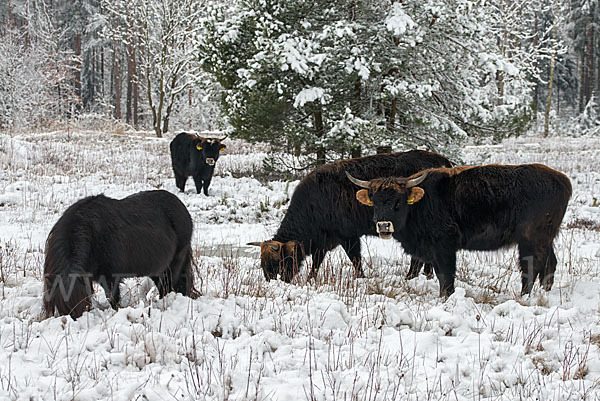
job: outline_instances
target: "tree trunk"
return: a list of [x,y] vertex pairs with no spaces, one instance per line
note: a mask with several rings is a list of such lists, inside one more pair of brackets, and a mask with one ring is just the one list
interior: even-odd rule
[[[536,110],[539,110],[539,98],[540,82],[539,78],[535,81],[534,92],[534,97],[533,102],[535,106]],[[534,40],[533,42],[535,50],[538,48],[539,38],[538,22],[537,17],[537,12],[534,15]],[[534,64],[534,70],[538,70],[538,58],[536,57]]]
[[[324,126],[322,112],[320,108],[313,113],[313,119],[316,135],[317,137],[322,138],[324,135]],[[326,151],[323,146],[319,146],[316,151],[317,157],[317,165],[324,165],[326,161]]]
[[73,48],[76,59],[74,69],[74,82],[75,92],[77,99],[78,105],[82,94],[81,77],[81,73],[82,65],[81,61],[82,47],[82,35],[79,33],[74,36],[73,41]]
[[393,98],[391,104],[390,109],[387,120],[387,131],[390,135],[394,133],[395,131],[396,110],[397,108],[397,98]]
[[100,89],[102,98],[105,94],[105,51],[104,46],[101,50],[100,59]]
[[134,45],[133,70],[134,77],[133,82],[133,123],[136,130],[139,129],[139,123],[138,118],[139,114],[138,107],[139,89],[137,71],[137,63],[135,55],[136,53],[135,47]]
[[588,28],[587,41],[586,61],[585,70],[586,71],[584,101],[584,107],[588,104],[591,98],[592,94],[592,90],[594,86],[594,73],[595,73],[593,45],[594,43],[594,35],[591,24]]
[[115,92],[114,117],[117,119],[121,119],[121,88],[119,70],[118,49],[117,40],[114,40],[114,86]]
[[579,92],[578,111],[580,115],[584,109],[584,96],[585,90],[584,92],[585,84],[584,85],[585,77],[585,50],[582,48],[580,56],[580,71],[579,88]]
[[547,137],[549,133],[549,117],[551,106],[551,101],[553,85],[554,78],[555,62],[555,55],[553,52],[551,59],[549,78],[548,92],[547,97],[545,112],[544,133],[544,137]]
[[131,40],[127,47],[128,62],[127,63],[127,83],[126,106],[126,121],[129,125],[132,121],[133,107],[133,94],[134,90],[133,85],[135,78],[135,51],[134,45]]
[[553,42],[551,59],[550,68],[548,90],[545,112],[544,133],[544,137],[547,137],[549,133],[549,117],[551,106],[551,101],[553,85],[556,59],[557,47],[558,33],[557,35],[558,15],[558,9],[557,0],[555,2],[555,6],[553,24]]

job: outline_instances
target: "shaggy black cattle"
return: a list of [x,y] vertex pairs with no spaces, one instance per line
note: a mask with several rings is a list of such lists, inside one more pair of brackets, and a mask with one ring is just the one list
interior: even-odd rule
[[453,294],[456,268],[456,253],[458,249],[475,250],[493,250],[513,244],[518,244],[520,265],[522,276],[522,295],[530,292],[537,277],[546,291],[551,289],[557,262],[552,243],[559,230],[572,191],[570,181],[564,174],[539,164],[509,166],[497,165],[432,169],[407,178],[389,177],[365,181],[352,178],[353,172],[349,170],[349,178],[356,184],[364,188],[356,192],[357,199],[364,204],[373,206],[377,231],[381,237],[398,239],[407,253],[433,265],[440,284],[440,296]]
[[[450,162],[443,156],[433,153],[415,150],[403,153],[381,154],[337,162],[317,168],[300,182],[294,192],[287,212],[280,226],[272,240],[249,244],[261,246],[261,264],[266,280],[275,279],[279,273],[285,282],[290,282],[307,255],[312,255],[313,261],[310,277],[315,277],[320,266],[327,252],[340,244],[354,265],[355,275],[359,277],[364,276],[361,264],[361,250],[360,237],[364,235],[377,235],[372,222],[372,208],[366,207],[357,202],[354,195],[355,187],[346,179],[345,170],[365,179],[382,176],[397,175],[409,175],[430,167],[450,166]],[[412,260],[410,271],[418,273],[420,266],[418,261]]]
[[150,276],[155,283],[161,297],[173,290],[189,296],[194,294],[194,278],[192,267],[191,237],[193,228],[191,218],[186,208],[176,196],[166,191],[158,190],[137,193],[121,200],[112,199],[102,195],[87,197],[70,206],[53,227],[46,242],[44,271],[44,293],[43,306],[47,316],[52,316],[56,310],[60,315],[69,314],[76,319],[91,305],[90,300],[93,293],[92,280],[103,287],[113,309],[118,306],[120,299],[119,285],[122,278],[140,276]]
[[184,133],[180,133],[171,141],[170,145],[171,159],[177,187],[183,193],[188,176],[193,177],[197,193],[200,193],[202,189],[204,193],[208,197],[208,190],[220,152],[226,148],[219,138],[205,138],[192,134]]

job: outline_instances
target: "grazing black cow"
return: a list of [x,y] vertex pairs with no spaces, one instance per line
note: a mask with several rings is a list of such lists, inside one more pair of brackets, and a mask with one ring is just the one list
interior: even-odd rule
[[44,271],[44,293],[43,306],[47,316],[52,316],[56,310],[60,315],[70,314],[75,320],[91,305],[92,281],[99,283],[103,287],[113,309],[118,306],[120,299],[119,284],[123,277],[148,276],[153,279],[162,297],[172,290],[188,296],[195,295],[191,240],[193,227],[191,217],[183,203],[174,195],[164,190],[141,192],[120,200],[109,198],[103,195],[87,197],[70,206],[53,227],[46,242]]
[[185,133],[180,133],[171,141],[170,146],[171,158],[177,187],[183,193],[188,176],[192,176],[194,180],[197,193],[200,193],[202,189],[204,193],[208,197],[208,190],[220,152],[227,147],[221,143],[222,139],[218,138],[204,138],[193,134]]
[[[287,212],[280,226],[272,240],[249,244],[261,246],[261,264],[266,280],[275,279],[279,273],[285,282],[290,282],[298,270],[306,255],[312,255],[313,261],[310,277],[314,278],[327,252],[341,244],[352,263],[357,277],[364,277],[361,262],[361,250],[360,237],[364,235],[377,235],[372,220],[372,208],[362,206],[354,197],[355,188],[346,178],[343,172],[348,171],[357,176],[368,179],[380,176],[399,175],[409,175],[430,167],[451,166],[450,162],[443,156],[425,151],[413,150],[405,153],[381,154],[340,161],[317,168],[300,182],[294,192]],[[419,271],[420,263],[414,259],[411,263],[411,271]]]
[[497,165],[432,169],[406,178],[393,177],[381,178],[365,181],[352,178],[353,172],[349,171],[349,178],[356,184],[364,188],[355,193],[361,203],[373,206],[377,231],[382,239],[393,237],[399,240],[407,253],[433,265],[440,284],[440,296],[453,294],[456,268],[456,253],[458,249],[475,250],[493,250],[513,244],[518,244],[520,265],[522,276],[522,294],[529,294],[537,277],[546,290],[551,290],[557,262],[552,243],[559,230],[572,190],[570,181],[564,174],[540,164],[511,166]]

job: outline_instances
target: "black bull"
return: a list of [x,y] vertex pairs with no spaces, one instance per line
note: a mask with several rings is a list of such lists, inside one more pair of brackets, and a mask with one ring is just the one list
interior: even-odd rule
[[197,193],[199,193],[203,190],[204,194],[208,197],[208,189],[212,179],[216,163],[222,150],[226,148],[219,138],[206,138],[187,133],[180,133],[171,141],[170,146],[171,159],[177,186],[181,192],[184,192],[187,179],[191,175],[194,181]]
[[[402,153],[382,154],[340,161],[317,168],[302,180],[293,193],[287,213],[272,240],[249,243],[261,246],[261,266],[266,279],[276,278],[279,273],[286,283],[292,280],[307,255],[312,255],[313,261],[310,277],[315,277],[326,253],[341,244],[354,266],[356,276],[363,277],[360,237],[364,235],[377,235],[372,219],[373,215],[372,208],[361,205],[354,197],[355,188],[346,178],[345,171],[349,171],[359,177],[366,179],[383,176],[400,175],[409,175],[431,167],[452,166],[444,156],[429,152],[415,150]],[[417,275],[421,264],[413,258],[409,274]]]
[[119,284],[123,277],[150,276],[156,284],[161,297],[173,290],[188,295],[195,295],[191,240],[193,227],[191,218],[186,208],[176,196],[166,191],[158,190],[137,193],[121,200],[112,199],[102,195],[87,197],[70,206],[59,219],[51,230],[46,243],[44,271],[44,295],[43,306],[47,316],[52,316],[56,310],[60,315],[70,314],[75,319],[91,306],[92,280],[103,287],[112,307],[117,308],[120,299]]
[[440,284],[440,295],[450,295],[454,290],[457,250],[493,250],[514,244],[518,245],[522,282],[522,294],[530,293],[537,277],[546,291],[552,288],[557,261],[552,243],[559,230],[572,190],[570,181],[564,174],[540,164],[510,166],[496,165],[432,169],[408,178],[401,177],[381,178],[365,181],[354,179],[351,171],[349,178],[356,184],[364,188],[356,193],[356,198],[364,204],[373,205],[374,217],[378,232],[382,238],[395,237],[407,253],[433,265]]

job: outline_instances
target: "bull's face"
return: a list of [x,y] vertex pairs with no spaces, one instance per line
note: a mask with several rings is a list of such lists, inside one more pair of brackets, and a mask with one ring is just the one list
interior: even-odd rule
[[266,280],[277,279],[278,274],[286,283],[290,283],[298,270],[298,257],[299,246],[297,241],[281,242],[272,240],[270,241],[248,243],[248,245],[256,245],[261,247],[261,266]]
[[388,239],[392,237],[394,232],[405,229],[406,222],[410,207],[421,200],[424,195],[424,190],[417,186],[427,177],[427,171],[413,178],[389,177],[391,178],[380,178],[367,181],[358,180],[347,173],[349,179],[354,183],[362,187],[356,194],[357,200],[363,204],[374,208],[374,215],[373,219],[376,225],[377,232],[381,238]]
[[201,152],[200,160],[205,164],[209,166],[214,167],[219,157],[221,151],[222,151],[227,147],[219,141],[222,141],[217,138],[198,138],[195,144],[196,151]]

